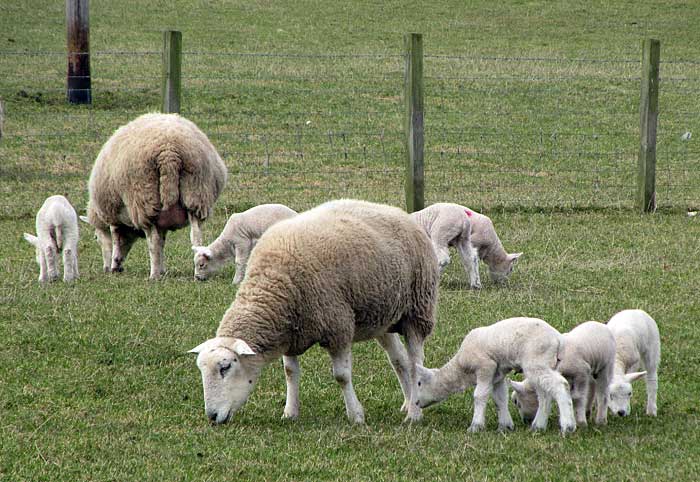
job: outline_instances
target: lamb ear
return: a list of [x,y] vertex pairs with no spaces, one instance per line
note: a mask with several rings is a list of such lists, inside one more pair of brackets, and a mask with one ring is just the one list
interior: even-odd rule
[[89,219],[87,216],[79,216],[79,219],[84,222],[88,224],[90,224]]
[[647,372],[645,371],[640,371],[642,372],[637,372],[629,373],[625,374],[625,380],[629,383],[631,383],[641,378],[647,374]]
[[520,253],[516,253],[510,254],[508,256],[510,261],[512,265],[515,265],[516,264],[518,260],[523,254],[522,252],[518,252]]
[[515,392],[522,393],[527,390],[525,388],[525,384],[526,383],[508,379],[508,381],[511,386],[514,390]]
[[187,352],[190,353],[198,354],[202,351],[203,351],[212,343],[213,339],[211,339],[204,342],[192,349]]
[[34,246],[38,247],[39,245],[39,241],[38,237],[28,233],[24,233],[23,236],[25,240]]
[[197,254],[200,254],[209,261],[212,257],[212,253],[211,250],[207,247],[203,246],[192,246],[192,250]]
[[236,339],[231,348],[234,352],[240,355],[255,355],[255,353],[245,341],[238,339]]

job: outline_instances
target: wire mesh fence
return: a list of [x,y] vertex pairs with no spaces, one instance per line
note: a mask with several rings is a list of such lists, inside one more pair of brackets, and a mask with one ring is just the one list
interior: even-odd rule
[[[439,55],[425,52],[425,152],[426,202],[453,201],[486,211],[499,208],[633,207],[639,136],[640,59],[630,58],[564,58]],[[300,210],[331,198],[354,197],[404,206],[403,55],[397,54],[298,54],[200,51],[184,49],[182,64],[182,114],[197,123],[218,149],[229,169],[230,181],[222,202],[230,211],[265,202],[282,202]],[[37,208],[27,204],[31,192],[64,193],[80,208],[87,202],[86,182],[95,157],[114,129],[142,113],[161,108],[161,51],[98,51],[91,54],[93,105],[76,106],[65,103],[65,52],[0,52],[0,70],[9,74],[0,79],[0,96],[5,106],[4,136],[0,142],[3,216],[31,215]],[[662,60],[658,148],[657,201],[660,207],[695,208],[700,190],[698,111],[690,100],[700,88],[700,61]]]

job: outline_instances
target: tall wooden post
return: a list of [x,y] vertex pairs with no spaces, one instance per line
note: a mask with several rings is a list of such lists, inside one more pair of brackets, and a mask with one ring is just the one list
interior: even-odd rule
[[406,208],[409,213],[423,209],[424,205],[424,101],[423,78],[423,52],[422,35],[413,33],[405,35],[405,81],[404,86],[406,153],[407,158],[405,190],[406,196]]
[[162,81],[162,94],[163,104],[162,111],[165,113],[179,113],[181,100],[181,68],[182,46],[182,34],[178,31],[164,31],[163,58]]
[[1,140],[3,136],[4,120],[4,112],[3,103],[1,99],[0,101],[0,140]]
[[647,39],[643,43],[640,108],[640,148],[638,162],[637,205],[642,212],[652,212],[656,209],[655,188],[656,162],[656,149],[658,114],[659,75],[660,51],[660,41],[653,39]]
[[70,103],[79,104],[90,104],[92,100],[91,93],[90,61],[89,46],[89,0],[66,0],[67,51],[68,55],[67,84],[67,99]]

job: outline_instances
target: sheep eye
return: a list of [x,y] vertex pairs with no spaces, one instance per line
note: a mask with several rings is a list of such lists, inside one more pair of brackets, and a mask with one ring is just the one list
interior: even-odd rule
[[421,381],[418,381],[417,385],[420,387],[421,385]]

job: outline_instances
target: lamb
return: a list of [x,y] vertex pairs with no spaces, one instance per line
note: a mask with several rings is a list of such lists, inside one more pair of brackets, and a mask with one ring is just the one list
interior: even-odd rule
[[64,270],[63,275],[64,282],[71,282],[79,277],[78,262],[78,252],[79,230],[76,211],[67,199],[60,195],[54,195],[46,199],[36,216],[36,225],[37,237],[28,233],[24,233],[24,239],[34,246],[36,250],[36,259],[40,269],[39,282],[55,281],[59,276],[57,255],[62,252]]
[[559,408],[561,433],[573,432],[576,428],[571,397],[567,381],[554,369],[563,352],[564,340],[559,332],[544,321],[536,318],[517,317],[503,320],[488,326],[473,329],[465,337],[457,353],[440,369],[417,368],[417,402],[422,409],[445,399],[450,395],[464,391],[468,386],[476,385],[474,392],[474,412],[469,432],[477,432],[485,429],[485,410],[488,399],[492,395],[497,408],[499,431],[512,430],[514,426],[508,407],[508,393],[505,376],[512,370],[521,370],[536,390],[539,406],[531,428],[535,430],[545,430],[551,407],[551,398],[555,399]]
[[522,253],[509,254],[504,250],[500,240],[495,231],[490,218],[460,205],[448,203],[438,203],[411,214],[413,218],[426,232],[431,239],[436,252],[441,274],[450,262],[449,246],[455,247],[459,253],[466,272],[470,280],[470,288],[475,289],[481,289],[481,284],[477,260],[481,258],[489,267],[490,276],[495,283],[502,283],[506,281]]
[[194,253],[195,279],[203,281],[218,271],[229,259],[234,258],[236,265],[236,273],[233,280],[233,284],[239,284],[243,279],[250,253],[260,237],[270,226],[277,222],[298,215],[295,211],[281,204],[262,204],[241,213],[230,216],[221,234],[214,242],[207,246],[192,246]]
[[[656,322],[644,310],[623,310],[615,315],[608,321],[607,326],[613,333],[616,343],[616,354],[613,378],[609,387],[609,399],[608,406],[613,413],[623,417],[631,413],[632,382],[645,376],[647,393],[646,414],[652,416],[657,416],[658,367],[660,362],[660,337]],[[641,365],[646,371],[635,372]]]
[[[568,381],[574,408],[577,426],[587,426],[587,412],[591,411],[594,398],[596,403],[596,411],[595,424],[600,425],[607,423],[607,409],[608,385],[612,379],[616,348],[614,336],[605,324],[589,321],[579,325],[569,332],[563,335],[565,346],[563,356],[556,370]],[[538,408],[538,403],[535,389],[528,378],[522,382],[512,381],[510,383],[514,390],[512,398],[525,424],[531,422]]]
[[214,204],[225,185],[227,178],[226,167],[206,135],[192,122],[176,114],[151,113],[140,116],[117,130],[105,144],[96,159],[89,181],[89,200],[87,221],[93,226],[101,246],[104,272],[122,272],[123,262],[137,237],[146,237],[150,259],[150,279],[158,279],[164,274],[163,249],[167,231],[182,228],[189,223],[191,227],[190,237],[192,245],[202,245],[202,240],[200,223],[210,216]]
[[[414,399],[416,368],[423,363],[423,343],[434,327],[438,279],[437,261],[428,238],[406,213],[397,208],[355,200],[339,200],[329,202],[272,226],[261,237],[251,255],[246,276],[239,288],[235,299],[221,321],[215,337],[192,349],[202,376],[206,414],[213,423],[225,423],[247,400],[263,367],[273,360],[283,357],[287,386],[287,396],[283,418],[296,418],[300,412],[298,395],[300,371],[297,357],[318,342],[331,356],[334,377],[342,389],[348,419],[354,423],[364,423],[364,410],[353,389],[351,373],[352,360],[351,343],[375,338],[387,353],[402,388],[408,422],[421,419],[421,411]],[[399,334],[405,337],[407,348],[400,342]]]

